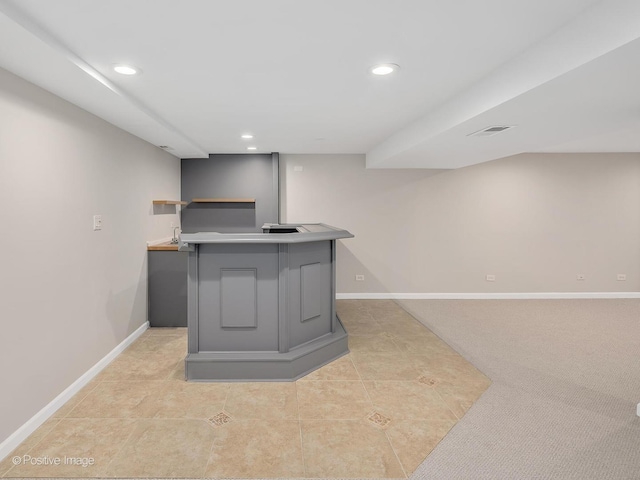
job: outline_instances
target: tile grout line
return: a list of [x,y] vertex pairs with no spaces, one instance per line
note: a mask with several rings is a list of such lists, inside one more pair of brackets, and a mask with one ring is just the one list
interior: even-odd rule
[[[134,434],[140,422],[144,420],[167,421],[171,421],[196,420],[203,421],[202,418],[157,418],[153,417],[135,418],[125,418],[127,417],[121,419],[124,420],[129,419],[134,421],[131,432],[127,438],[122,442],[121,446],[117,451],[111,458],[108,464],[105,468],[104,473],[99,478],[107,477],[114,478],[122,478],[115,475],[108,474],[110,468],[113,462],[123,449]],[[208,457],[205,466],[205,471],[200,478],[204,478],[204,474],[208,465]],[[145,477],[131,477],[134,478],[147,478]],[[212,442],[212,449],[213,445],[215,438]]]
[[370,403],[372,408],[375,409],[375,406],[364,383],[364,381],[355,363],[351,358],[349,358],[358,376],[359,382],[360,382],[365,393]]
[[226,412],[226,406],[233,384],[228,382],[223,382],[226,383],[228,385],[227,392],[225,396],[225,399],[223,403],[222,410],[224,412]]
[[[70,413],[79,405],[104,382],[101,380],[96,380],[95,383],[94,387],[89,390],[78,402],[74,407],[69,410],[69,412],[62,417],[60,417],[61,419],[66,418],[67,418]],[[65,405],[70,402],[71,398],[69,401],[65,403]]]
[[404,475],[404,478],[408,478],[408,476],[404,467],[404,466],[400,460],[396,451],[385,429],[383,429],[383,431],[391,449],[394,454],[395,458],[396,458],[401,469]]
[[[143,420],[147,420],[154,417],[114,417],[123,420],[133,420],[132,428],[130,433],[110,459],[104,470],[103,475],[108,475],[109,470],[114,461],[130,440],[138,427]],[[166,384],[173,372],[181,360],[178,360],[165,379],[157,380],[148,380],[151,381]],[[144,337],[140,343],[142,343],[151,336]],[[114,380],[115,383],[119,383],[123,380]],[[69,416],[81,402],[68,414]],[[144,352],[145,356],[151,352]],[[122,352],[119,356],[124,354],[126,352]],[[135,345],[138,342],[135,342],[131,345]],[[85,417],[88,418],[96,418],[94,417]]]
[[163,380],[160,380],[164,383],[166,383],[170,381],[172,377],[174,372],[180,364],[182,362],[184,362],[184,359],[180,360],[179,359],[171,370],[168,376]]
[[[206,474],[211,458],[213,452],[215,447],[216,435],[214,430],[214,434],[210,449],[209,448],[209,453],[205,462],[201,477],[199,477],[203,479],[206,478]],[[210,427],[212,427],[206,419],[202,420]],[[226,403],[226,399],[225,397],[225,401]],[[227,394],[228,396],[228,391]],[[224,412],[224,407],[223,410]]]
[[[403,473],[404,478],[408,478],[408,476],[404,467],[404,466],[400,460],[396,451],[387,433],[386,429],[383,428],[382,430],[389,445]],[[360,378],[363,387],[374,409],[376,408],[374,403],[358,370],[354,361],[353,363],[357,373]],[[393,340],[393,335],[391,332],[387,332],[391,334],[392,338],[390,338],[391,342],[397,347],[398,347]],[[372,320],[375,322],[375,318],[371,315]],[[376,382],[376,379],[371,381]]]
[[[55,423],[47,433],[43,435],[43,437],[24,453],[29,454],[35,447],[39,445],[60,422],[63,419],[59,417]],[[2,476],[2,478],[11,478],[6,476],[18,465],[12,465]],[[15,448],[11,453],[11,454],[6,457],[8,459],[13,453],[19,449],[23,442]]]
[[461,420],[462,417],[467,413],[465,412],[460,418],[453,410],[450,406],[448,402],[444,399],[437,388],[433,387],[432,388],[450,412],[454,415],[457,420],[456,423]]
[[110,468],[113,462],[118,455],[124,448],[127,443],[131,438],[136,430],[141,419],[139,418],[133,418],[134,422],[132,426],[130,434],[127,437],[122,443],[120,447],[114,454],[109,461],[109,462],[105,467],[103,475],[107,477]]
[[[60,420],[64,419],[79,418],[77,417],[69,417],[70,414],[87,399],[87,397],[97,389],[99,385],[100,385],[104,382],[101,381],[97,381],[96,384],[93,389],[90,390],[87,394],[83,396],[81,400],[68,411],[63,417],[59,417]],[[67,404],[71,399],[67,402],[63,406]]]
[[[407,474],[405,470],[404,466],[400,460],[396,451],[385,429],[382,429],[386,439],[404,475],[404,478],[408,478]],[[357,368],[354,363],[354,367],[359,377],[364,390],[375,412],[375,405],[363,381]]]
[[[211,457],[215,447],[216,436],[214,432],[214,437],[204,469],[201,478],[205,478],[206,472],[210,462]],[[228,398],[230,394],[232,384],[227,382],[223,382],[227,385],[227,390],[224,401],[222,407],[222,412],[226,412],[226,405]],[[204,421],[208,423],[208,418]]]
[[299,430],[301,453],[303,472],[304,478],[307,478],[307,474],[306,463],[304,452],[304,445],[302,427],[302,420],[300,416],[300,408],[298,392],[298,386],[297,381],[294,383],[296,394],[297,415]]
[[[363,389],[371,407],[374,412],[376,407],[364,383],[364,380],[357,367],[356,362],[354,362],[350,354],[349,360],[354,368],[358,377],[358,379]],[[384,430],[383,430],[386,440],[398,463],[405,478],[407,478],[407,475],[403,465],[402,465],[394,448],[390,441],[388,436]],[[381,328],[386,332],[383,326],[378,323],[370,312],[367,311],[365,312],[369,318],[369,320]],[[364,351],[363,354],[372,353],[368,351]],[[357,419],[352,421],[358,421]],[[382,334],[378,334],[377,336]]]

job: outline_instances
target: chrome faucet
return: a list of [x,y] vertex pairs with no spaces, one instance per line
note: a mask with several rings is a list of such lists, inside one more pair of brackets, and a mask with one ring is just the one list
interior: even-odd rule
[[173,232],[173,237],[171,241],[172,244],[176,244],[178,243],[178,239],[176,235],[176,230],[178,230],[181,228],[179,227],[174,227]]

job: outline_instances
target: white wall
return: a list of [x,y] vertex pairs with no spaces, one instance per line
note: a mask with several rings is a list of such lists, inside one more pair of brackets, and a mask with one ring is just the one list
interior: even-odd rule
[[[178,159],[147,143],[7,72],[0,69],[0,296],[0,386],[0,443],[146,321],[146,240],[171,237],[170,223],[179,221],[176,214],[153,215],[152,199],[180,199],[180,165]],[[95,213],[103,216],[103,231],[92,232],[92,217]]]
[[[640,154],[524,154],[461,169],[440,171],[412,170],[366,170],[364,155],[281,155],[281,214],[283,222],[324,222],[350,230],[357,237],[338,242],[338,293],[417,293],[604,292],[640,291]],[[616,281],[617,273],[627,273],[627,282]],[[355,282],[354,274],[365,274],[365,282]],[[486,282],[485,274],[496,274],[496,282]],[[576,282],[577,273],[586,274],[586,281]],[[303,171],[294,172],[294,166],[303,166]]]

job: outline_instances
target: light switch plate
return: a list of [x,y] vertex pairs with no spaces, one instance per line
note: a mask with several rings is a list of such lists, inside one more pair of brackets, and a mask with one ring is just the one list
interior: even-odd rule
[[94,215],[93,218],[93,229],[94,231],[101,230],[102,228],[102,216],[100,215]]

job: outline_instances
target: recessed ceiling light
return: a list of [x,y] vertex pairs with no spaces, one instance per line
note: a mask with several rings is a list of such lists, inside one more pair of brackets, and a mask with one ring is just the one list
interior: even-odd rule
[[252,139],[253,137],[253,135],[251,134],[245,134],[241,135],[241,138],[246,139]]
[[114,66],[114,71],[121,74],[126,75],[135,75],[139,73],[140,73],[140,69],[137,68],[129,65],[120,64]]
[[255,150],[258,148],[256,147],[247,147],[247,150]]
[[375,75],[379,75],[381,76],[390,74],[396,71],[400,68],[397,64],[388,63],[386,64],[379,64],[374,66],[370,68],[370,72]]

